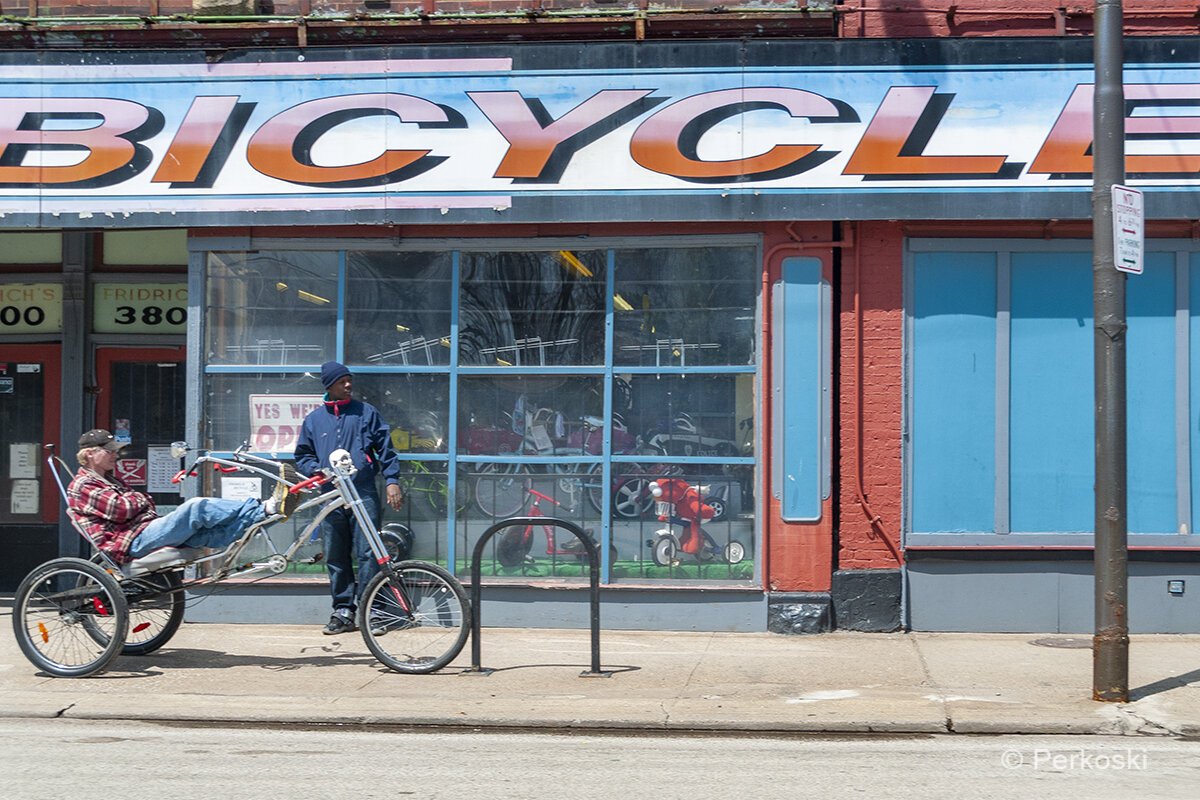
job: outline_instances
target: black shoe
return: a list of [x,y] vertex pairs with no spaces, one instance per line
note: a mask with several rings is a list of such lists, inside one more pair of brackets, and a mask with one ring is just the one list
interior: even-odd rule
[[327,635],[334,635],[352,632],[357,629],[352,617],[338,613],[334,613],[327,624],[323,629],[323,633]]
[[369,622],[371,635],[375,637],[381,637],[387,634],[389,628],[388,621],[380,615],[372,615]]

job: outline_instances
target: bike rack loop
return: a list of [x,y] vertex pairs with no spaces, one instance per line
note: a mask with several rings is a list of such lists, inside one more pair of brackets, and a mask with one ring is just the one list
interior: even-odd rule
[[472,640],[471,645],[472,665],[468,673],[489,674],[491,670],[484,670],[481,666],[481,649],[480,634],[481,630],[482,570],[481,558],[486,544],[500,531],[510,527],[525,526],[551,526],[567,530],[580,540],[587,554],[590,571],[591,670],[581,673],[581,677],[609,677],[613,673],[602,671],[600,665],[600,597],[599,590],[600,552],[598,546],[584,531],[581,527],[569,521],[549,516],[508,517],[492,525],[480,537],[473,550],[471,565]]

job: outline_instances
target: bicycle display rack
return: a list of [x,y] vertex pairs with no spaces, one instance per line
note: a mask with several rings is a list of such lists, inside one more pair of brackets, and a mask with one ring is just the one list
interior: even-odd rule
[[508,518],[497,522],[488,528],[477,541],[473,550],[471,565],[471,606],[473,610],[471,644],[472,666],[465,674],[487,675],[493,671],[481,667],[481,645],[482,555],[487,544],[499,531],[518,526],[551,526],[567,530],[579,540],[586,553],[590,569],[590,587],[591,666],[589,670],[581,673],[581,677],[610,677],[613,672],[600,670],[600,554],[597,546],[580,526],[563,519],[545,516],[523,516]]

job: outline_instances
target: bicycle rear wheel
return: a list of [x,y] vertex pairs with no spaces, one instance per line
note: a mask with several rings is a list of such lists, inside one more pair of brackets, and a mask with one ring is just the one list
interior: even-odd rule
[[471,609],[462,586],[452,575],[440,566],[420,561],[405,561],[395,566],[395,578],[381,570],[367,585],[359,605],[358,623],[366,644],[374,656],[391,670],[409,674],[431,673],[450,663],[462,650],[470,633]]
[[182,590],[177,590],[182,583],[180,572],[177,570],[148,576],[143,580],[151,597],[140,597],[134,593],[126,593],[129,606],[129,629],[121,654],[137,656],[146,655],[160,649],[175,635],[183,621],[185,613],[185,598]]
[[[19,585],[14,598],[13,615],[14,634],[23,653],[35,666],[55,677],[86,677],[103,671],[122,650],[128,630],[128,608],[120,585],[115,578],[96,564],[78,558],[60,558],[48,562],[33,570]],[[96,636],[94,631],[104,631],[104,636]]]
[[517,514],[525,506],[530,480],[525,467],[519,464],[482,465],[475,483],[475,497],[477,505],[486,517],[501,519]]

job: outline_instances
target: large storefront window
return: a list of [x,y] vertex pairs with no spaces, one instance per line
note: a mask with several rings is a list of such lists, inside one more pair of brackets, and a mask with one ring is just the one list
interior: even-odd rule
[[[909,493],[910,542],[1019,544],[1077,544],[1094,529],[1094,440],[1092,274],[1090,248],[1041,243],[969,246],[932,242],[917,244],[910,260],[909,327],[911,451]],[[1197,256],[1159,246],[1147,255],[1145,273],[1127,280],[1128,530],[1143,544],[1189,545],[1195,526],[1196,448],[1189,433],[1194,407],[1200,394],[1187,376],[1196,376],[1200,349],[1195,346],[1196,279],[1187,260]]]
[[[757,406],[760,257],[754,240],[708,242],[672,240],[669,246],[603,247],[527,246],[460,249],[330,250],[308,247],[207,254],[206,362],[201,424],[206,446],[224,452],[249,439],[259,452],[290,455],[303,416],[320,400],[319,365],[330,358],[345,361],[355,373],[355,395],[381,409],[402,460],[407,503],[400,512],[385,511],[385,521],[403,522],[415,532],[415,557],[432,559],[465,573],[479,537],[495,522],[510,516],[558,517],[578,524],[599,544],[605,582],[754,584],[761,579],[757,564],[755,416]],[[586,577],[588,566],[570,532],[542,525],[509,529],[492,540],[483,556],[484,573],[495,580]],[[652,481],[664,492],[656,501]]]

